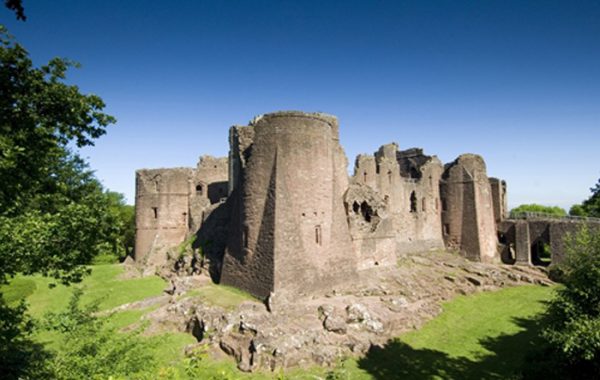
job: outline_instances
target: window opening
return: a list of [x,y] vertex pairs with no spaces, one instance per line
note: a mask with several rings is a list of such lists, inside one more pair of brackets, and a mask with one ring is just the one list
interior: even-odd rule
[[319,225],[318,224],[315,228],[315,240],[318,245],[322,245],[322,239],[321,230],[321,226]]
[[413,213],[417,212],[417,198],[415,192],[413,191],[410,196],[410,212]]
[[450,233],[450,228],[449,224],[444,224],[443,227],[443,231],[444,235],[449,235]]

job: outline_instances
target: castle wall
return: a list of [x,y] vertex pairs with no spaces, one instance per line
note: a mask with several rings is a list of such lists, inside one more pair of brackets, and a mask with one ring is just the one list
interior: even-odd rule
[[449,248],[458,250],[467,258],[474,261],[493,262],[498,261],[496,227],[493,210],[492,193],[491,187],[486,174],[485,163],[480,156],[469,154],[459,156],[452,164],[447,164],[440,187],[442,206],[442,215],[443,233],[446,244]]
[[[398,151],[396,144],[388,144],[381,147],[374,156],[364,155],[357,156],[352,183],[370,188],[385,202],[386,221],[378,226],[376,234],[365,234],[351,226],[352,237],[357,247],[357,252],[380,251],[377,255],[380,261],[386,261],[383,251],[405,254],[444,247],[441,230],[440,216],[439,185],[443,167],[437,158],[424,155],[420,149],[410,149],[406,151]],[[363,258],[362,267],[369,266],[363,260],[369,261],[369,256],[364,254],[359,257]],[[394,239],[392,245],[386,240],[391,237]],[[366,243],[365,239],[378,241]]]

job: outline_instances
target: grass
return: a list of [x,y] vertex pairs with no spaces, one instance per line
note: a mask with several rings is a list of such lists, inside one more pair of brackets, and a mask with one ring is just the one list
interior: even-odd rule
[[242,302],[247,301],[262,302],[250,294],[236,288],[224,285],[209,284],[198,289],[190,291],[182,296],[185,297],[196,298],[201,301],[215,306],[219,306],[227,310],[231,310],[239,306]]
[[[553,289],[539,286],[520,286],[499,291],[458,297],[444,304],[442,313],[419,330],[405,334],[388,342],[384,347],[373,349],[363,358],[346,360],[335,370],[317,367],[272,373],[263,372],[248,374],[239,372],[232,360],[214,360],[203,354],[190,358],[183,358],[183,347],[196,341],[190,334],[169,333],[149,338],[159,342],[154,349],[161,368],[155,375],[159,379],[215,378],[220,379],[307,379],[324,378],[360,380],[365,379],[512,379],[523,365],[525,356],[540,344],[538,334],[541,328],[539,317],[544,308],[544,302],[552,297]],[[92,267],[92,274],[76,286],[84,288],[83,302],[100,301],[100,309],[105,310],[127,303],[162,294],[165,282],[157,277],[134,279],[122,279],[123,267],[116,265],[97,265]],[[9,303],[25,299],[30,305],[30,313],[35,317],[41,317],[47,311],[61,311],[67,304],[74,288],[60,285],[50,289],[51,280],[38,276],[19,276],[1,290]],[[257,301],[252,296],[233,288],[221,285],[209,285],[186,293],[185,297],[192,297],[230,310],[246,300]],[[155,308],[151,307],[143,310],[128,310],[112,314],[109,318],[111,326],[121,328],[138,322],[143,315]],[[46,333],[37,338],[55,348],[60,348],[60,337]]]
[[79,286],[84,291],[82,301],[86,303],[99,301],[99,310],[107,310],[123,304],[162,294],[165,285],[165,281],[155,276],[141,278],[125,279],[119,278],[124,270],[122,266],[116,265],[94,265],[91,275],[85,277],[81,283],[68,286],[58,284],[54,287],[48,287],[56,281],[42,276],[17,276],[10,285],[2,289],[3,294],[10,303],[25,299],[29,305],[29,313],[34,317],[40,317],[47,312],[57,312],[63,310],[67,305],[74,288]]
[[516,378],[520,369],[525,363],[525,356],[536,349],[541,343],[539,336],[541,326],[539,317],[544,309],[544,302],[550,299],[553,293],[552,288],[536,286],[522,286],[502,290],[497,292],[458,297],[444,305],[442,314],[428,323],[420,330],[408,333],[389,342],[385,347],[372,351],[364,358],[358,361],[359,367],[377,379],[405,378],[410,379],[505,379]]
[[[127,279],[120,278],[124,271],[123,267],[119,265],[93,265],[91,274],[85,277],[81,283],[68,286],[58,284],[54,288],[48,286],[56,281],[42,276],[16,276],[8,286],[3,286],[0,290],[8,303],[14,303],[24,300],[29,304],[28,312],[35,318],[41,319],[47,312],[59,312],[65,309],[76,286],[83,289],[82,303],[99,302],[99,311],[108,310],[120,305],[160,295],[165,287],[166,282],[157,276]],[[196,340],[189,334],[177,333],[168,333],[155,338],[160,340],[160,344],[156,346],[157,356],[161,359],[161,363],[165,365],[182,358],[182,348]],[[155,308],[148,308],[140,310],[127,310],[112,314],[109,318],[109,325],[119,329],[138,322],[143,315]],[[56,349],[60,348],[61,340],[59,334],[47,331],[40,331],[36,336],[37,340],[46,343],[51,348]]]

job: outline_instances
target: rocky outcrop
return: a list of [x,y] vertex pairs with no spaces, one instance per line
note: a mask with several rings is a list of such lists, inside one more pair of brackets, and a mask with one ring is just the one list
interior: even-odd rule
[[456,255],[429,252],[400,259],[399,266],[375,281],[369,278],[357,279],[356,289],[342,293],[333,290],[330,294],[297,299],[282,306],[280,302],[270,312],[262,302],[246,301],[233,310],[209,304],[200,298],[184,297],[190,283],[196,290],[203,280],[178,280],[179,297],[172,297],[170,302],[145,316],[150,323],[146,333],[153,333],[167,329],[191,333],[198,341],[197,345],[205,345],[215,352],[223,352],[235,358],[241,371],[253,371],[259,369],[274,370],[278,368],[315,364],[332,366],[342,357],[364,354],[372,345],[380,345],[404,332],[418,328],[441,311],[441,303],[457,295],[496,290],[506,286],[529,284],[547,285],[551,284],[543,270],[527,267],[502,266],[470,262]]

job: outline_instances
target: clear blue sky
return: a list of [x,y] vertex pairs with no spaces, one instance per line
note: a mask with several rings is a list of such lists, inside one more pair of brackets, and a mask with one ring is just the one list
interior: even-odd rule
[[254,115],[280,110],[322,111],[339,116],[341,140],[352,167],[356,154],[375,151],[382,144],[395,141],[403,148],[418,146],[447,163],[462,153],[479,153],[486,159],[489,175],[507,179],[510,206],[534,202],[568,207],[586,198],[600,176],[600,2],[596,1],[257,1],[107,1],[42,1],[24,0],[27,22],[17,22],[10,11],[0,8],[0,19],[40,64],[57,55],[81,62],[82,68],[71,72],[69,79],[84,91],[99,94],[118,121],[94,147],[81,151],[109,189],[125,193],[131,203],[134,199],[134,169],[195,165],[199,154],[226,155],[228,126],[247,123]]

